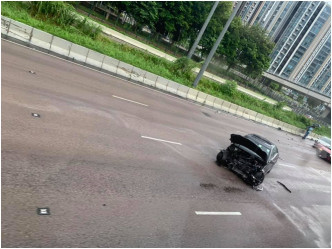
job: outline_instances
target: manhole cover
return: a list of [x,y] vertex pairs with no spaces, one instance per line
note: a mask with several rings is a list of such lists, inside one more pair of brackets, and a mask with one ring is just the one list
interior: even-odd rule
[[207,189],[211,189],[215,187],[216,187],[216,185],[209,183],[201,183],[200,186]]
[[40,114],[34,113],[32,113],[33,118],[34,117],[36,117],[40,118]]
[[46,207],[47,208],[37,208],[37,214],[40,215],[50,215],[50,209]]
[[205,116],[210,117],[212,116],[208,113],[204,112],[202,112]]

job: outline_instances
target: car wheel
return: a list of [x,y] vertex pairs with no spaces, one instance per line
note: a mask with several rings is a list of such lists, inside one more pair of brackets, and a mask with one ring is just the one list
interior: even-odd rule
[[222,161],[223,157],[223,151],[221,151],[217,154],[216,161],[218,166],[221,166]]

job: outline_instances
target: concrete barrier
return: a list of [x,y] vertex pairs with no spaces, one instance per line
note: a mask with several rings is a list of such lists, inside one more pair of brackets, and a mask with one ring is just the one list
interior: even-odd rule
[[197,96],[199,92],[200,91],[198,91],[194,89],[190,88],[187,94],[187,99],[196,100]]
[[154,86],[156,85],[156,81],[158,77],[158,75],[153,74],[149,72],[148,71],[145,75],[143,83],[148,84],[146,85]]
[[272,126],[272,121],[274,120],[270,117],[265,116],[262,120],[262,123],[268,125],[268,126]]
[[21,23],[17,21],[11,20],[9,26],[9,30],[8,35],[17,39],[25,42],[29,42],[30,40],[31,35],[32,27],[25,24]]
[[94,51],[90,50],[88,54],[88,56],[86,60],[86,63],[93,66],[100,68],[101,68],[105,55],[102,54]]
[[216,98],[213,104],[213,105],[216,109],[223,110],[222,108],[224,100],[217,98]]
[[245,108],[240,106],[238,106],[238,107],[235,114],[240,116],[244,116]]
[[229,112],[229,109],[231,105],[231,103],[227,101],[223,101],[222,106],[221,104],[221,109],[224,111]]
[[207,94],[202,92],[199,92],[196,98],[196,101],[200,103],[204,103],[207,97]]
[[41,31],[37,29],[34,29],[32,32],[33,35],[32,36],[30,42],[34,45],[48,50],[49,48],[50,50],[50,45],[53,36],[51,34]]
[[245,119],[250,119],[250,114],[248,109],[244,108],[243,109],[242,117],[247,118]]
[[[76,44],[72,44],[70,48],[70,51],[68,56],[76,61],[77,61],[85,63],[89,52],[89,49],[86,48],[82,46]],[[52,46],[53,48],[53,43]]]
[[143,70],[139,68],[135,67],[134,66],[132,71],[131,78],[132,79],[136,81],[143,82],[144,80],[144,78],[146,71]]
[[250,120],[256,120],[256,117],[258,113],[254,111],[250,110],[247,110],[249,117]]
[[159,75],[156,81],[156,86],[155,84],[156,88],[163,90],[166,90],[167,85],[169,81],[169,80],[164,78],[160,76]]
[[186,86],[180,85],[178,89],[177,90],[177,95],[178,95],[184,98],[187,98],[187,95],[190,89],[190,88]]
[[129,64],[125,63],[121,61],[120,62],[117,69],[116,73],[127,78],[131,78],[131,74],[133,69],[133,66]]
[[53,36],[52,42],[50,47],[50,51],[52,51],[59,54],[64,56],[68,56],[69,54],[70,48],[71,50],[72,43],[60,38]]
[[239,106],[235,104],[231,103],[231,104],[228,111],[229,113],[236,114],[236,112]]
[[117,69],[117,65],[121,62],[120,61],[108,56],[107,55],[104,59],[104,60],[101,67],[102,69],[112,73],[116,73]]
[[180,85],[180,84],[177,83],[173,81],[169,80],[168,84],[166,88],[166,91],[171,93],[176,94],[178,89]]
[[1,19],[1,33],[3,34],[7,34],[9,32],[9,28],[11,21],[12,20],[6,17],[2,16]]
[[260,122],[262,122],[262,120],[264,117],[265,116],[259,113],[256,115],[255,121]]
[[216,99],[216,97],[209,95],[208,94],[205,101],[205,105],[213,107],[214,106],[214,102]]

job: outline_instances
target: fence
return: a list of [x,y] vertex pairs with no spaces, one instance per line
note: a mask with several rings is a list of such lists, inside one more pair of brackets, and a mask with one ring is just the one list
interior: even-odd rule
[[[1,16],[1,32],[4,37],[17,39],[30,46],[34,46],[67,58],[82,64],[89,65],[97,69],[121,76],[127,79],[142,83],[176,95],[186,99],[192,100],[215,109],[223,111],[276,128],[280,128],[288,132],[298,135],[304,134],[304,130],[298,128],[270,117],[265,116],[256,112],[226,101],[188,87],[146,71],[105,55],[60,38],[8,18]],[[312,138],[318,138],[318,135],[312,133]]]

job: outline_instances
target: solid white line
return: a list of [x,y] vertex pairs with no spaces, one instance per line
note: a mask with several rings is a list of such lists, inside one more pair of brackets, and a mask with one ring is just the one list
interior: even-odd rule
[[114,98],[122,99],[123,100],[134,103],[145,106],[149,106],[148,105],[144,104],[138,102],[123,98],[118,96],[112,95]]
[[183,144],[175,142],[159,139],[145,136],[140,136],[143,138],[154,140],[164,142],[175,144],[181,145]]
[[195,211],[196,215],[243,215],[239,212],[209,212],[199,211]]

